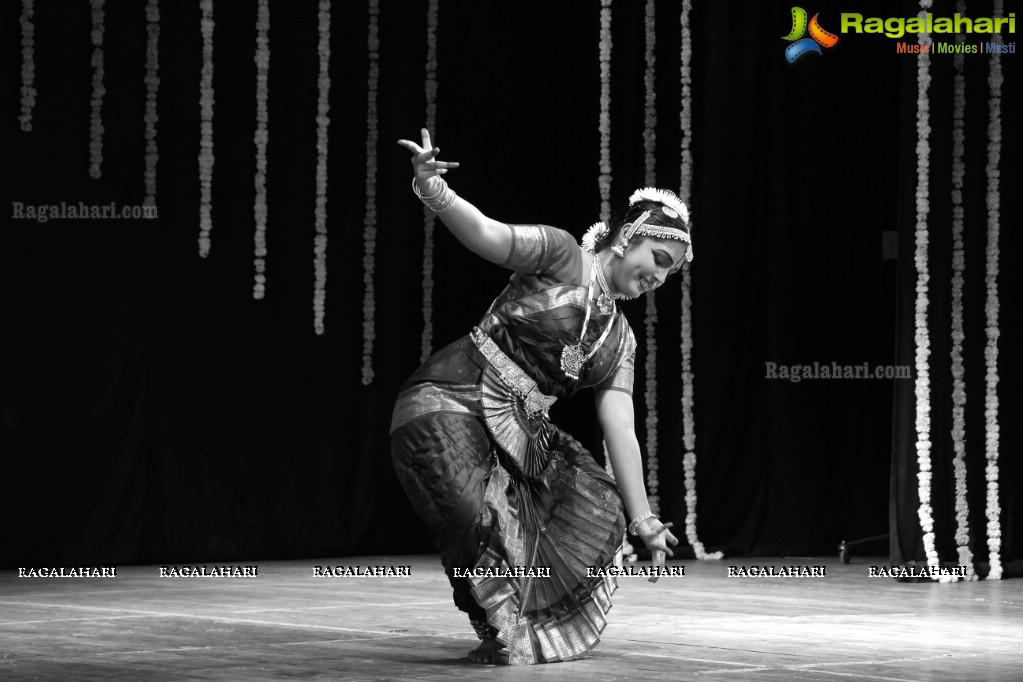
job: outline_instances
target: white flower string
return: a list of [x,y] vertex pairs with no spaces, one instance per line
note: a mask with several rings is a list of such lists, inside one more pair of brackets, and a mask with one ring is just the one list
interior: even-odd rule
[[367,98],[366,179],[366,198],[363,239],[364,243],[363,266],[364,270],[363,333],[363,356],[362,385],[369,385],[374,377],[372,354],[375,337],[374,274],[374,257],[376,245],[376,187],[378,124],[377,96],[379,73],[379,0],[369,0],[368,7],[369,20],[367,44],[369,60]]
[[598,130],[600,135],[600,154],[598,184],[601,200],[600,219],[605,222],[609,221],[611,216],[610,194],[611,186],[610,131],[610,76],[612,45],[611,20],[612,20],[611,0],[601,0],[599,52],[600,78],[600,109]]
[[[963,360],[963,343],[965,339],[962,302],[965,264],[965,255],[963,238],[964,220],[963,196],[965,137],[964,123],[965,95],[964,56],[958,52],[953,58],[955,70],[953,105],[952,202],[952,227],[953,249],[952,255],[951,334],[951,360],[953,412],[952,438],[954,452],[953,465],[955,481],[956,539],[959,566],[965,568],[968,580],[976,580],[970,547],[969,514],[967,495],[967,480],[965,430],[966,393]],[[958,0],[957,12],[964,17],[966,12],[964,0]],[[964,43],[964,34],[959,34],[956,40],[960,44]]]
[[269,0],[259,0],[257,13],[255,62],[257,67],[256,86],[256,118],[257,124],[254,139],[256,150],[255,198],[254,209],[255,228],[254,241],[254,275],[253,298],[258,300],[265,298],[266,278],[266,229],[268,216],[266,186],[268,130],[268,78],[270,54],[269,45],[269,29],[270,25]]
[[316,186],[314,262],[315,274],[313,309],[315,334],[321,335],[325,334],[324,322],[327,269],[326,264],[327,240],[326,214],[327,192],[327,168],[330,76],[329,78],[331,0],[320,0],[318,15],[318,51],[319,61],[317,121],[317,153]]
[[200,209],[199,213],[200,233],[198,244],[200,257],[205,258],[209,255],[211,244],[210,234],[212,226],[211,217],[211,205],[212,171],[214,163],[213,142],[213,121],[214,102],[213,79],[213,35],[214,29],[213,0],[200,0],[201,17],[200,22],[202,41],[202,62],[200,84],[200,149],[198,159],[200,187]]
[[91,0],[92,27],[91,38],[93,46],[92,61],[93,70],[90,125],[90,166],[89,173],[90,177],[97,179],[101,177],[103,125],[101,115],[103,97],[105,93],[105,88],[103,84],[104,68],[103,36],[104,32],[104,0]]
[[683,389],[682,401],[683,415],[683,437],[685,452],[683,458],[685,498],[687,512],[685,522],[686,539],[693,548],[695,557],[700,560],[719,560],[723,558],[723,552],[719,551],[708,553],[697,535],[697,496],[696,475],[695,426],[693,413],[694,399],[692,361],[692,343],[691,324],[692,324],[689,268],[683,268],[682,313],[681,323],[685,328],[681,342]]
[[[930,127],[928,115],[928,94],[931,78],[928,66],[931,55],[921,53],[917,59],[918,96],[917,101],[917,185],[916,189],[915,264],[917,272],[915,315],[916,368],[917,376],[915,384],[918,475],[918,515],[923,533],[923,542],[928,565],[934,571],[940,566],[936,549],[931,504],[931,467],[929,358],[930,346],[927,317],[929,272],[928,267],[929,159],[929,143]],[[919,33],[918,38],[920,45],[928,45],[933,42],[929,34]],[[932,4],[931,0],[920,0],[921,16]]]
[[34,13],[33,6],[33,0],[23,0],[20,20],[22,52],[22,64],[21,73],[22,79],[21,92],[21,113],[19,117],[21,131],[30,132],[32,128],[32,112],[36,99],[37,92],[33,85],[35,72],[34,63],[34,26],[32,22]]
[[682,134],[681,145],[681,173],[680,177],[681,189],[679,196],[682,201],[690,205],[690,195],[692,183],[693,162],[691,149],[692,137],[692,77],[691,72],[692,52],[692,36],[690,24],[691,0],[683,0],[680,22],[681,26],[681,59],[680,73],[681,95],[680,126]]
[[[436,217],[432,210],[424,205],[424,242],[422,272],[423,306],[423,319],[424,323],[421,340],[421,351],[420,362],[424,362],[432,353],[433,327],[432,322],[434,285],[433,274],[433,254]],[[425,67],[426,128],[436,136],[436,98],[438,89],[437,74],[437,36],[439,0],[429,0],[427,14],[427,51]]]
[[145,192],[144,205],[156,205],[156,171],[158,159],[158,152],[156,140],[157,106],[157,96],[159,84],[158,71],[158,47],[160,26],[159,22],[160,18],[158,0],[148,0],[146,8],[147,26],[147,51],[145,83],[147,88],[145,113],[144,117],[145,125]]
[[[990,56],[988,77],[989,95],[988,154],[986,167],[987,185],[987,233],[985,282],[986,296],[985,308],[986,318],[986,372],[985,376],[986,392],[985,409],[986,491],[987,540],[990,568],[987,579],[997,580],[1002,578],[998,456],[999,452],[999,403],[997,391],[998,373],[999,301],[997,283],[999,268],[1000,191],[1001,121],[1001,93],[1003,78],[1000,55],[996,53]],[[1002,17],[1004,12],[1003,0],[994,0],[994,17]],[[995,34],[992,39],[1001,44],[1001,35]]]
[[[657,348],[655,331],[657,322],[656,289],[646,295],[645,326],[646,337],[645,354],[645,384],[647,471],[647,483],[651,512],[659,514],[657,438],[658,416],[656,406],[657,381],[656,376],[656,360]],[[644,75],[645,93],[644,140],[645,158],[645,184],[649,187],[656,186],[655,158],[654,154],[656,139],[655,133],[656,125],[655,58],[655,23],[654,0],[647,0],[645,10],[645,71]]]
[[656,110],[655,69],[655,0],[646,0],[645,13],[645,56],[644,86],[645,96],[644,119],[644,152],[645,186],[653,188],[656,184],[656,161],[655,157],[656,147],[656,127],[657,121]]
[[[693,347],[692,328],[691,267],[684,267],[682,273],[681,338],[683,439],[684,451],[683,460],[686,509],[685,530],[687,540],[693,548],[696,558],[702,560],[720,560],[723,556],[722,552],[707,553],[697,534],[697,501],[694,402],[694,375],[692,369],[692,351]],[[691,0],[684,0],[681,15],[681,108],[680,112],[681,142],[681,156],[680,197],[683,202],[689,203],[692,184],[692,85],[691,70],[692,50],[690,22]],[[690,213],[689,225],[691,233],[692,221]]]

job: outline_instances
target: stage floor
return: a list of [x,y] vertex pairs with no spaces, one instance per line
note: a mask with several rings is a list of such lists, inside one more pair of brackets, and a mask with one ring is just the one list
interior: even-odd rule
[[[621,577],[601,644],[583,660],[540,666],[476,666],[463,659],[476,640],[464,615],[452,606],[448,584],[435,555],[234,563],[230,566],[258,565],[257,577],[160,577],[160,566],[121,566],[113,578],[25,578],[10,570],[0,571],[0,680],[257,680],[280,679],[351,680],[529,679],[582,680],[709,680],[725,682],[757,680],[1023,681],[1023,580],[950,584],[908,583],[868,576],[869,567],[884,560],[857,558],[845,566],[835,558],[775,558],[673,562],[685,569],[685,577],[663,577],[655,585],[640,577]],[[315,566],[411,566],[409,577],[314,577]],[[728,577],[728,567],[826,566],[825,577]]]

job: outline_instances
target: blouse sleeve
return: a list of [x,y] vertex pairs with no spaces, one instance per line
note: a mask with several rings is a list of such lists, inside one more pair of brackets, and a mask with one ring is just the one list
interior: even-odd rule
[[607,390],[618,390],[633,396],[633,389],[635,369],[636,341],[631,329],[622,318],[624,329],[616,355],[620,358],[624,358],[610,374],[593,387],[596,391]]
[[564,230],[544,225],[510,225],[512,232],[512,247],[508,258],[502,266],[523,274],[536,275],[548,274],[560,279],[568,279],[578,267],[581,256],[580,249],[574,238]]
[[616,390],[626,393],[631,396],[633,392],[635,357],[635,350],[629,356],[609,377],[599,384],[594,387],[596,391],[607,390]]

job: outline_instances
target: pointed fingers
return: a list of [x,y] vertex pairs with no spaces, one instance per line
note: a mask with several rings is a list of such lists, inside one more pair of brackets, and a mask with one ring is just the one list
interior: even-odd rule
[[432,146],[430,135],[428,130],[425,127],[421,129],[422,145],[424,149],[430,149]]
[[405,147],[411,151],[416,154],[420,154],[424,153],[424,149],[412,141],[402,139],[398,141],[398,145]]
[[667,523],[663,523],[658,527],[655,528],[650,531],[650,534],[655,536],[661,533],[666,531],[674,525],[671,521]]
[[[652,551],[653,566],[657,567],[661,567],[664,565],[665,557],[665,552],[656,549]],[[649,582],[653,583],[657,582],[659,576],[654,575],[648,578]]]

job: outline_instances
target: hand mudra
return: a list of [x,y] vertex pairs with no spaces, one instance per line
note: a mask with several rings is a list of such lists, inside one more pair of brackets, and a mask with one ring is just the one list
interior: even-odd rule
[[[651,518],[642,521],[636,531],[651,552],[654,566],[663,567],[666,556],[673,556],[673,552],[668,546],[669,542],[672,546],[678,545],[678,540],[668,529],[674,524],[670,523],[662,524],[657,518]],[[657,576],[650,577],[649,582],[657,582]]]
[[428,130],[424,128],[421,131],[422,138],[421,145],[409,140],[399,140],[398,144],[410,150],[413,154],[411,161],[415,171],[415,176],[422,186],[432,177],[441,175],[460,165],[456,162],[448,162],[438,161],[436,157],[440,151],[439,147],[433,147]]

